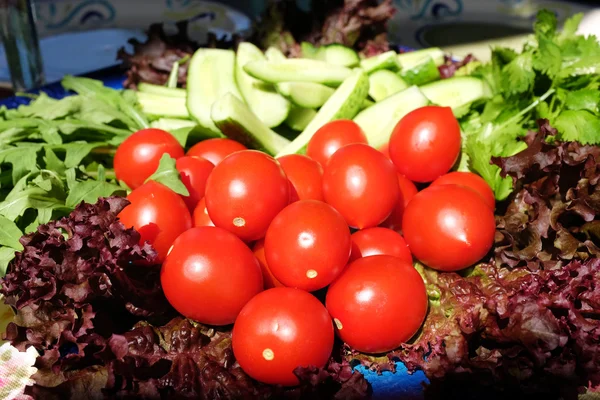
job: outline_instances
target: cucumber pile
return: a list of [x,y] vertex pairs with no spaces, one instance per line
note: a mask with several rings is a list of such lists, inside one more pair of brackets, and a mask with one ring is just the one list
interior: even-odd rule
[[277,48],[269,48],[265,53],[251,43],[240,43],[237,51],[218,49],[198,49],[191,59],[186,90],[147,84],[139,84],[138,99],[144,112],[152,116],[152,126],[167,130],[196,125],[205,137],[229,137],[249,147],[277,156],[304,152],[309,141],[316,131],[331,120],[352,119],[364,130],[371,146],[378,148],[387,143],[394,127],[403,116],[416,109],[431,104],[451,107],[457,115],[463,114],[473,102],[489,97],[491,93],[484,80],[465,75],[442,80],[437,66],[444,64],[444,54],[440,48],[431,48],[400,54],[390,51],[362,60],[353,49],[338,44],[316,47],[308,43],[301,44],[303,58],[286,58]]

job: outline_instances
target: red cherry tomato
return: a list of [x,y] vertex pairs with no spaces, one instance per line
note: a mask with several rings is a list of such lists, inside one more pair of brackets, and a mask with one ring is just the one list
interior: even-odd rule
[[182,233],[192,227],[192,218],[186,205],[180,196],[162,184],[151,181],[130,192],[127,198],[131,203],[119,213],[119,218],[126,227],[133,227],[140,233],[142,242],[148,241],[158,253],[159,260],[164,260],[169,249],[175,239]]
[[495,197],[491,188],[483,178],[476,174],[469,172],[450,172],[450,173],[443,175],[431,183],[430,187],[449,184],[455,184],[467,187],[475,191],[481,195],[487,205],[493,210],[495,209]]
[[402,175],[398,173],[398,180],[400,192],[399,199],[395,207],[390,215],[380,226],[386,228],[391,229],[398,232],[402,232],[402,221],[405,209],[410,201],[418,192],[417,188],[415,184]]
[[397,257],[407,262],[412,263],[412,256],[407,244],[401,235],[394,231],[389,229],[378,227],[358,231],[352,234],[352,251],[350,261],[365,257],[376,255],[388,255]]
[[253,241],[262,238],[274,217],[289,203],[289,182],[283,170],[277,161],[268,155],[254,150],[244,150],[231,155],[217,165],[209,177],[205,196],[207,209],[210,217],[214,224],[236,234],[245,241]]
[[450,107],[428,106],[414,110],[401,119],[394,129],[389,142],[389,151],[391,159],[400,173],[413,182],[430,182],[449,171],[457,160],[461,150],[461,138],[460,127]]
[[364,133],[358,124],[351,120],[336,120],[326,124],[317,131],[310,140],[307,147],[306,154],[311,158],[319,163],[324,167],[333,154],[346,145],[354,143],[368,144],[367,139]]
[[213,139],[209,139],[198,143],[188,150],[187,155],[190,156],[195,156],[207,159],[216,166],[226,157],[231,154],[238,151],[245,150],[245,146],[233,140],[224,138],[217,138]]
[[331,319],[324,306],[312,295],[302,290],[290,288],[275,288],[263,292],[256,296],[243,308],[233,328],[232,339],[233,352],[242,369],[251,377],[264,383],[291,386],[297,385],[299,381],[293,372],[298,366],[322,368],[327,362],[333,349],[334,333]]
[[410,339],[418,330],[425,319],[428,303],[425,285],[420,275],[410,263],[395,257],[384,255],[377,255],[359,259],[350,264],[339,278],[329,287],[326,299],[326,306],[335,323],[338,336],[356,350],[367,353],[384,353],[395,349]]
[[205,198],[202,198],[198,203],[194,210],[193,215],[193,227],[211,226],[215,226],[208,214],[206,207]]
[[323,201],[322,184],[322,180],[323,170],[320,164],[306,156],[302,155],[292,154],[277,159],[282,167],[292,186],[292,201],[313,199]]
[[320,289],[328,285],[341,273],[348,261],[351,249],[350,231],[342,216],[328,204],[313,200],[303,200],[291,204],[275,217],[268,230],[265,240],[265,253],[267,262],[274,276],[285,285],[311,291]]
[[405,211],[403,222],[404,237],[413,255],[426,265],[434,269],[444,271],[456,271],[471,266],[483,257],[490,249],[494,241],[495,229],[495,221],[493,212],[480,195],[467,187],[455,185],[440,185],[425,189],[416,195],[411,201]]
[[189,196],[181,196],[192,213],[200,200],[204,197],[205,193],[206,184],[208,177],[214,168],[214,165],[209,161],[203,158],[186,156],[179,158],[176,162],[176,169],[179,171],[182,181],[190,193]]
[[399,199],[399,190],[397,174],[392,163],[385,156],[375,149],[364,144],[352,144],[344,147],[336,152],[331,158],[325,168],[323,179],[323,192],[326,201],[341,213],[351,227],[362,229],[376,226],[385,220],[391,213]]
[[260,267],[252,252],[241,240],[231,233],[217,227],[201,227],[188,230],[176,239],[161,269],[161,284],[167,299],[174,308],[184,316],[204,324],[217,325],[227,325],[233,323],[244,305],[252,298],[264,289]]
[[264,239],[260,239],[262,240],[257,241],[253,247],[253,252],[259,263],[261,267],[265,289],[268,289],[276,287],[284,287],[284,285],[275,278],[268,266],[265,255],[264,244]]
[[130,136],[121,143],[117,149],[114,159],[114,168],[117,179],[126,183],[131,189],[135,189],[144,184],[145,180],[155,172],[164,153],[167,153],[176,159],[184,155],[184,150],[177,140],[168,132],[158,129],[151,128],[138,131]]
[[389,151],[389,143],[384,144],[379,150],[382,154],[384,154],[388,159],[390,158]]

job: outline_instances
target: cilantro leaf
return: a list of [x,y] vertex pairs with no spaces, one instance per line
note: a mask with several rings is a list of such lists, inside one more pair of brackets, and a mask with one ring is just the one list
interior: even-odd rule
[[156,171],[145,182],[152,181],[163,184],[175,192],[186,197],[190,194],[188,190],[181,180],[178,170],[176,168],[176,161],[166,152],[161,158],[159,165]]
[[466,151],[469,158],[469,165],[470,169],[480,175],[490,186],[494,192],[496,199],[501,201],[507,198],[512,191],[512,179],[508,177],[503,178],[499,175],[501,171],[499,167],[490,163],[492,155],[489,146],[474,135],[467,140]]
[[580,89],[582,90],[572,91],[568,92],[566,97],[565,106],[570,110],[587,110],[593,112],[598,112],[598,105],[600,102],[600,91],[596,90],[588,89]]
[[553,121],[553,125],[558,131],[561,139],[565,141],[576,141],[583,144],[600,144],[600,117],[586,110],[565,110]]
[[558,39],[559,42],[563,42],[567,39],[572,38],[576,33],[578,29],[584,15],[583,13],[577,13],[568,18],[565,22],[563,26],[562,32],[559,34]]
[[545,36],[551,37],[556,33],[557,27],[557,19],[556,14],[546,9],[541,9],[543,10],[538,11],[534,25],[534,30],[536,37]]
[[522,53],[502,68],[502,87],[504,92],[510,95],[513,94],[519,94],[527,92],[533,88],[536,75],[533,69],[533,55],[530,53]]
[[538,50],[535,54],[533,61],[534,68],[552,77],[556,76],[561,69],[562,63],[561,52],[559,46],[550,39],[544,36],[543,36],[538,39],[539,46]]

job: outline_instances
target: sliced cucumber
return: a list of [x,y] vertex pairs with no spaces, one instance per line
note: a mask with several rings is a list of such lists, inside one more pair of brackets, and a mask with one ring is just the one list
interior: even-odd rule
[[313,45],[312,43],[303,41],[300,45],[302,56],[303,58],[316,59],[317,59],[317,53],[319,52],[319,48]]
[[311,108],[303,108],[295,106],[291,110],[285,122],[288,127],[294,130],[299,132],[303,131],[314,118],[318,112]]
[[287,58],[278,48],[274,47],[269,47],[265,52],[265,57],[266,57],[268,61],[274,62],[284,60],[288,59]]
[[304,153],[308,143],[317,130],[330,121],[340,119],[350,119],[354,117],[361,108],[367,96],[369,86],[368,77],[363,71],[356,71],[341,84],[340,86],[318,112],[301,134],[284,149],[278,153],[278,156],[297,153]]
[[290,102],[278,93],[273,85],[256,79],[247,74],[242,68],[246,63],[259,60],[266,60],[265,56],[259,48],[248,42],[242,42],[238,47],[236,61],[236,80],[241,93],[244,99],[254,114],[268,127],[274,127],[280,125],[286,119],[291,107]]
[[196,50],[189,64],[187,86],[187,107],[191,115],[198,121],[200,125],[216,133],[220,133],[218,129],[211,118],[211,108],[214,102],[227,93],[231,93],[240,99],[242,99],[234,79],[235,61],[235,52],[232,50],[214,49],[203,49]]
[[373,72],[369,77],[369,81],[370,85],[369,94],[372,99],[378,102],[388,97],[405,89],[409,86],[398,74],[388,70],[381,70]]
[[376,103],[368,99],[365,99],[361,107],[360,111],[361,111],[374,105]]
[[282,95],[283,94],[293,103],[298,106],[304,108],[311,108],[316,109],[321,107],[331,96],[336,91],[334,89],[319,83],[304,82],[288,82],[279,84]]
[[397,57],[400,64],[401,68],[406,70],[414,68],[417,65],[426,57],[431,57],[436,65],[437,66],[444,64],[445,58],[445,54],[440,48],[436,47],[431,47],[433,48],[428,48],[399,54]]
[[419,63],[412,68],[407,70],[403,69],[401,75],[402,77],[408,84],[420,86],[440,79],[440,74],[438,68],[431,57],[427,56],[428,57],[423,58]]
[[490,97],[491,95],[491,90],[485,81],[475,77],[459,76],[433,82],[421,87],[423,94],[433,103],[438,105],[451,107],[455,112],[477,100]]
[[176,97],[167,97],[157,94],[137,91],[137,98],[143,112],[149,115],[155,116],[179,118],[190,118],[190,115],[186,106],[186,98]]
[[400,69],[400,65],[398,61],[397,54],[395,51],[389,51],[378,55],[361,60],[360,65],[363,70],[368,73],[372,73],[378,70],[386,69],[388,70],[397,71]]
[[175,88],[170,88],[163,86],[146,83],[143,82],[138,84],[138,92],[150,93],[167,97],[175,97],[186,98],[187,94],[185,89]]
[[346,67],[333,65],[323,61],[306,59],[287,59],[278,61],[256,61],[248,63],[244,66],[244,70],[253,77],[270,83],[293,82],[311,82],[337,86],[352,74],[352,70]]
[[184,119],[170,118],[161,118],[151,122],[150,125],[151,127],[164,130],[170,132],[170,131],[182,128],[192,127],[198,124],[194,121]]
[[417,86],[412,86],[404,90],[391,96],[359,113],[353,120],[363,129],[371,146],[378,148],[388,142],[395,124],[408,113],[416,109],[428,105],[429,101]]
[[274,156],[291,142],[277,134],[265,125],[251,110],[247,105],[231,93],[228,93],[213,104],[211,111],[211,116],[215,124],[226,136],[243,144],[247,147],[263,151]]

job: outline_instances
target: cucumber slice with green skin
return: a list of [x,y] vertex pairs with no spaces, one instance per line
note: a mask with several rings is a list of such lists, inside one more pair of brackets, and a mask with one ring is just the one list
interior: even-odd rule
[[230,93],[228,93],[213,104],[211,111],[211,116],[215,124],[221,131],[226,136],[241,143],[250,148],[263,151],[273,156],[290,144],[290,141],[279,135],[266,126],[251,110],[246,104]]
[[359,65],[360,61],[360,58],[357,52],[351,48],[337,43],[316,47],[310,43],[306,42],[301,42],[301,50],[303,58],[325,61],[331,64],[348,67],[353,67]]
[[[288,59],[278,48],[270,47],[266,50],[265,55],[268,61],[274,62]],[[278,93],[285,97],[289,97],[289,89],[286,90],[285,83],[276,83],[274,85]]]
[[429,101],[425,95],[421,92],[417,86],[412,86],[404,90],[391,96],[359,113],[354,120],[363,130],[371,147],[379,148],[388,142],[394,127],[400,119],[410,112],[418,108],[428,105]]
[[156,116],[188,119],[191,118],[186,105],[186,98],[176,97],[167,97],[153,93],[141,92],[137,91],[137,98],[143,112],[149,115]]
[[319,48],[315,47],[312,43],[303,41],[300,45],[301,49],[302,57],[305,58],[313,59],[317,59],[317,54],[319,50]]
[[352,74],[352,70],[342,66],[336,66],[320,60],[300,59],[287,59],[278,61],[256,61],[245,64],[244,69],[247,73],[255,78],[271,83],[292,82],[309,82],[320,83],[333,86],[337,86]]
[[380,70],[373,73],[369,76],[369,81],[370,85],[369,94],[372,99],[378,102],[388,97],[405,89],[409,86],[398,74],[388,70]]
[[286,125],[293,130],[301,132],[301,131],[305,130],[308,125],[314,118],[317,114],[317,111],[311,108],[304,108],[293,106],[285,122]]
[[187,93],[187,107],[191,116],[198,121],[200,125],[216,133],[221,133],[211,118],[211,108],[214,103],[227,93],[231,93],[241,100],[242,98],[236,85],[234,76],[235,64],[235,53],[233,50],[211,49],[199,49],[193,55],[188,68]]
[[368,58],[361,60],[360,65],[363,70],[369,74],[379,70],[385,69],[393,71],[397,71],[400,69],[400,65],[398,61],[397,54],[395,51],[389,51],[378,55]]
[[424,95],[433,103],[442,106],[447,106],[452,108],[456,112],[478,100],[491,97],[491,90],[485,81],[476,77],[462,76],[445,79],[430,83],[420,88]]
[[401,76],[408,84],[420,86],[440,79],[441,77],[438,68],[431,57],[426,57],[418,64],[411,69],[402,71]]
[[286,119],[291,107],[290,102],[278,93],[273,85],[256,79],[247,74],[242,68],[246,63],[259,60],[266,60],[265,56],[259,48],[248,42],[242,42],[238,47],[236,61],[236,80],[241,93],[244,99],[256,116],[269,127],[274,127],[280,125]]
[[322,84],[307,82],[287,82],[280,84],[280,89],[285,96],[295,105],[304,108],[311,108],[315,109],[319,108],[332,96],[335,91],[336,90]]
[[186,98],[187,94],[185,89],[175,88],[170,88],[163,86],[156,85],[142,82],[138,84],[138,92],[150,93],[162,96],[169,97],[173,97]]
[[361,111],[365,109],[370,107],[376,103],[368,99],[365,99],[361,107]]
[[362,106],[367,96],[369,87],[369,83],[367,74],[361,71],[356,71],[344,81],[329,99],[321,108],[316,115],[300,135],[280,152],[276,156],[281,156],[298,153],[301,154],[305,153],[307,144],[318,129],[330,121],[341,119],[350,119],[354,118]]
[[437,66],[444,64],[445,60],[445,54],[440,48],[436,47],[402,53],[397,56],[399,62],[402,69],[406,70],[411,69],[418,65],[423,59],[427,57],[431,57],[436,65]]

